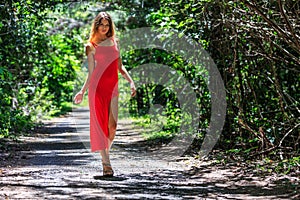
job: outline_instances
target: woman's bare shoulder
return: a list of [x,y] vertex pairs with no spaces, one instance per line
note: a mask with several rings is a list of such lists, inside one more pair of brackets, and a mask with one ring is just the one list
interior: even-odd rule
[[86,55],[90,55],[88,54],[92,53],[94,54],[95,53],[95,49],[94,45],[90,42],[89,41],[86,45],[85,43],[85,51]]

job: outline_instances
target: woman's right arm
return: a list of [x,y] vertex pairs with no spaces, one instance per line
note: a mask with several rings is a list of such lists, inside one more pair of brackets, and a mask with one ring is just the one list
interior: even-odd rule
[[74,103],[77,104],[81,103],[83,99],[84,94],[88,88],[89,87],[90,79],[92,75],[95,66],[94,53],[94,48],[93,50],[91,46],[86,46],[86,51],[88,66],[88,74],[84,84],[79,92],[75,95],[74,99]]

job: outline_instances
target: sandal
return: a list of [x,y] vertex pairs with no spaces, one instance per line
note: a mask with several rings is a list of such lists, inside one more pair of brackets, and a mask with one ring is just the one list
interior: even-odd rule
[[114,174],[114,172],[112,168],[110,163],[102,163],[103,165],[103,176],[108,177],[112,177]]

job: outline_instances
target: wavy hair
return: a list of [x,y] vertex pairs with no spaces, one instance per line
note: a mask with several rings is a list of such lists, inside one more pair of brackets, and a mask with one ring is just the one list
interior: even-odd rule
[[115,27],[113,21],[111,17],[108,13],[104,12],[100,12],[95,18],[93,21],[91,28],[89,39],[89,41],[93,41],[91,40],[95,37],[98,27],[100,26],[101,22],[102,19],[106,19],[109,23],[110,29],[109,27],[109,31],[106,34],[107,37],[114,37],[115,35]]

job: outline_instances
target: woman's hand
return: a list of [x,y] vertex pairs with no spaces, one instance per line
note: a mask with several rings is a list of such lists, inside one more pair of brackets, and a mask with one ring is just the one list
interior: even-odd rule
[[82,101],[84,93],[81,91],[77,93],[74,98],[74,103],[76,104],[80,104]]
[[136,94],[136,90],[134,82],[133,81],[130,85],[131,91],[131,95],[133,98]]

